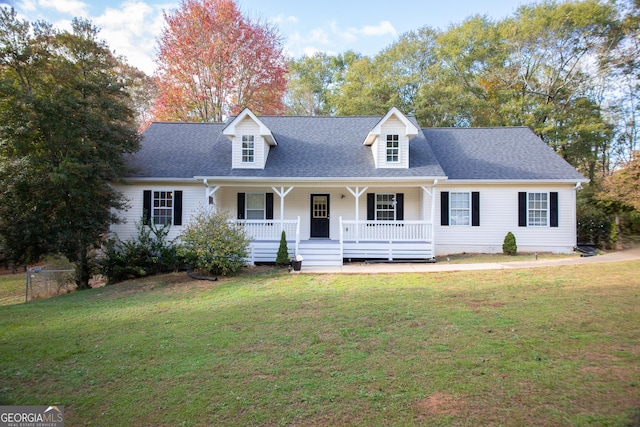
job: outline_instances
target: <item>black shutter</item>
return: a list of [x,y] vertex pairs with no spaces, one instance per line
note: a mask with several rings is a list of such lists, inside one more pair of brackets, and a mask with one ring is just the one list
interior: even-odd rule
[[471,214],[472,226],[480,226],[480,192],[471,192]]
[[151,208],[152,200],[152,194],[151,190],[143,190],[143,225],[150,225],[151,221],[151,214],[152,206]]
[[173,207],[174,211],[173,225],[178,225],[176,226],[182,225],[182,213],[183,191],[174,191],[174,198],[173,202],[175,207]]
[[375,193],[367,193],[367,220],[375,220]]
[[404,194],[402,193],[396,193],[395,199],[396,203],[396,220],[404,220]]
[[518,225],[521,227],[527,227],[527,192],[518,192]]
[[550,226],[553,227],[557,227],[559,226],[558,221],[558,193],[556,192],[551,192],[550,195]]
[[440,193],[441,195],[441,225],[444,226],[448,226],[449,224],[449,192],[445,191],[444,191]]
[[266,193],[266,206],[265,219],[273,219],[273,215],[274,205],[273,206],[274,200],[274,194],[272,193]]
[[237,193],[237,219],[244,219],[245,211],[245,193]]

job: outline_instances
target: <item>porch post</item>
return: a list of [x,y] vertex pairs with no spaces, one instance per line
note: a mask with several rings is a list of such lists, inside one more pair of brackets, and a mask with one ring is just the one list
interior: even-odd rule
[[[436,200],[436,192],[435,188],[438,183],[438,179],[435,179],[432,185],[430,191],[427,186],[422,186],[424,193],[431,195],[431,224],[430,228],[431,248],[431,253],[432,257],[435,257],[435,216],[436,210],[435,206]],[[426,208],[425,210],[425,216],[426,214]]]
[[345,188],[355,197],[355,211],[356,233],[356,243],[359,243],[359,230],[360,232],[359,223],[359,199],[369,187],[366,187],[360,191],[359,187],[355,187],[355,191],[348,187]]
[[217,206],[215,194],[220,188],[220,185],[214,186],[209,186],[207,179],[203,179],[203,183],[206,187],[205,192],[205,206],[207,206],[207,210],[211,209],[212,205],[217,212]]
[[289,187],[285,192],[285,190],[284,186],[281,186],[279,191],[274,185],[272,189],[280,198],[280,214],[281,230],[284,230],[284,199],[290,192],[290,191],[294,189],[296,187]]

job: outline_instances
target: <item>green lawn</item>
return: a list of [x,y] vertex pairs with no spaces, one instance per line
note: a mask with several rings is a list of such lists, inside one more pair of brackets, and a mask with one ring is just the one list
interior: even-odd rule
[[0,307],[0,405],[64,405],[67,426],[320,425],[388,426],[393,425],[623,426],[640,424],[640,262],[547,268],[395,275],[290,275],[282,270],[258,270],[218,282],[191,281],[183,273],[155,277],[34,302]]

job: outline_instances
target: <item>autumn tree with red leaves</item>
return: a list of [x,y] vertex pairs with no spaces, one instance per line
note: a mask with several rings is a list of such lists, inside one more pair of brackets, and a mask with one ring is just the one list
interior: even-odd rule
[[166,24],[160,36],[156,77],[159,95],[152,109],[153,120],[213,122],[218,122],[248,106],[257,113],[275,115],[284,114],[283,97],[286,86],[285,76],[287,69],[280,35],[275,27],[244,17],[240,12],[234,0],[183,0],[177,10],[164,14]]

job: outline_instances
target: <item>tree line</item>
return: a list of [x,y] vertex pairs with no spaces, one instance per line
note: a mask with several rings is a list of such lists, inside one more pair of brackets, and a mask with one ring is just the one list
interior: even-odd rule
[[182,0],[177,9],[164,13],[165,24],[157,42],[157,72],[150,77],[113,54],[89,20],[75,19],[71,30],[61,31],[44,22],[30,24],[19,19],[12,8],[0,8],[0,245],[11,260],[21,264],[32,263],[49,253],[61,252],[79,266],[79,287],[88,287],[91,250],[102,245],[113,210],[126,206],[126,201],[108,185],[126,175],[126,156],[138,150],[140,132],[152,120],[219,122],[247,107],[262,115],[382,115],[394,106],[415,116],[422,127],[459,126],[527,126],[592,181],[580,194],[579,219],[587,230],[610,230],[610,224],[638,223],[640,175],[636,116],[639,112],[640,0],[590,0],[548,1],[520,7],[513,15],[498,21],[476,15],[446,29],[423,27],[402,35],[392,44],[371,58],[354,51],[287,58],[277,26],[243,15],[235,0]]

